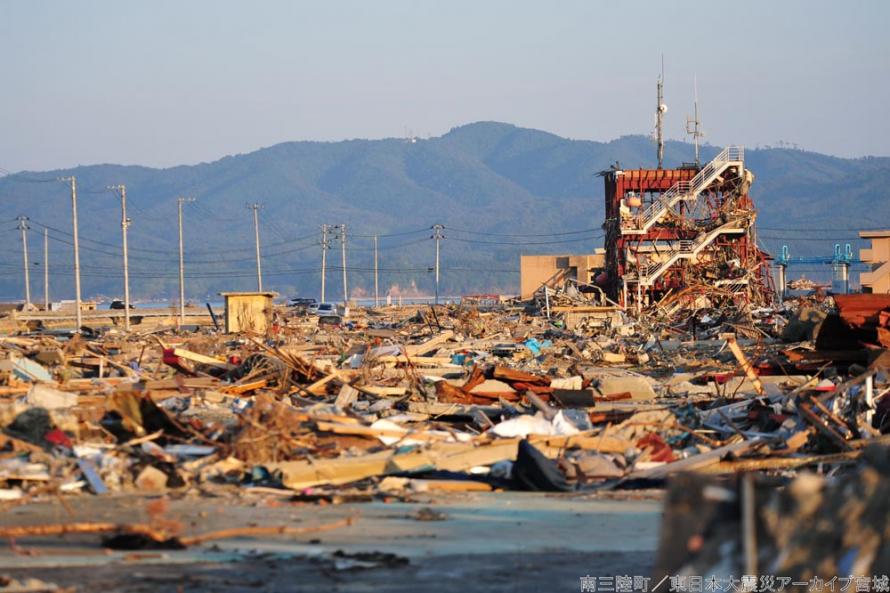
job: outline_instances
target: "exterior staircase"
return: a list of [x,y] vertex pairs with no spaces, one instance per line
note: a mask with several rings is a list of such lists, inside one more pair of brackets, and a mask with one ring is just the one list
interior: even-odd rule
[[744,170],[744,148],[740,146],[729,146],[724,149],[689,181],[678,182],[661,195],[660,198],[647,207],[639,216],[625,220],[622,226],[622,234],[644,234],[671,209],[681,201],[694,201],[699,195],[704,190],[728,169],[734,167],[740,172]]
[[729,234],[745,232],[744,225],[738,220],[733,220],[710,231],[701,233],[695,240],[682,240],[678,242],[676,248],[669,252],[666,258],[657,262],[651,262],[642,269],[638,269],[638,274],[635,278],[642,287],[652,286],[657,279],[669,268],[681,259],[691,259],[695,257],[708,245],[721,234]]

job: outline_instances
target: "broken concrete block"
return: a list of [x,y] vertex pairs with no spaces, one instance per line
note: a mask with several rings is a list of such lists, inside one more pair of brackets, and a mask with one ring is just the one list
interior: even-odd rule
[[555,389],[576,390],[582,389],[583,383],[583,378],[580,376],[574,376],[566,378],[552,378],[549,386]]
[[65,363],[65,358],[64,354],[60,348],[55,348],[53,349],[43,350],[37,353],[34,358],[39,362],[46,365],[61,365]]
[[42,383],[35,383],[28,392],[25,399],[30,406],[48,409],[54,409],[71,408],[78,404],[77,394],[61,391]]
[[657,396],[652,386],[652,380],[646,376],[629,374],[621,376],[609,375],[598,377],[599,381],[599,389],[604,395],[629,392],[632,400],[648,400],[655,399]]

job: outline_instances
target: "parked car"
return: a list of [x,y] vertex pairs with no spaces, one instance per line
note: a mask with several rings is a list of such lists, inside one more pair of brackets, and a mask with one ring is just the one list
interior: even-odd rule
[[[116,310],[123,310],[126,308],[123,300],[119,299],[113,299],[109,305],[109,309]],[[130,309],[135,309],[135,306],[131,303],[129,306]]]
[[317,301],[313,298],[294,297],[288,303],[288,307],[290,310],[289,316],[300,316],[310,314],[310,310],[313,306],[317,306]]
[[297,297],[290,299],[288,305],[289,307],[306,310],[313,305],[316,305],[317,303],[316,299],[312,298]]
[[330,303],[321,303],[314,306],[309,306],[309,313],[323,317],[326,316],[337,316],[338,312],[336,304]]

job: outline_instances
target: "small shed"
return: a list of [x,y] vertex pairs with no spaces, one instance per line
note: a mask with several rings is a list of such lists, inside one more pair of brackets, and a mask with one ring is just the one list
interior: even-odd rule
[[279,295],[275,292],[223,292],[219,294],[225,298],[225,333],[249,332],[265,333],[271,324],[273,308],[273,299]]

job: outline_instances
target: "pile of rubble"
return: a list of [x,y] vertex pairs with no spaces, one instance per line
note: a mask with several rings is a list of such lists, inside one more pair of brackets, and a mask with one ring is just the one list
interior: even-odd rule
[[[686,472],[731,475],[754,471],[784,478],[805,467],[824,472],[858,463],[868,445],[887,441],[890,428],[890,359],[878,334],[890,302],[858,303],[859,318],[844,314],[844,303],[813,299],[790,302],[780,309],[698,310],[681,319],[663,315],[632,317],[599,295],[562,290],[530,303],[507,303],[491,310],[457,306],[357,309],[341,326],[319,325],[316,317],[278,311],[266,335],[227,335],[211,328],[188,332],[165,329],[126,333],[112,327],[85,334],[31,331],[0,337],[0,505],[16,505],[50,495],[178,492],[217,496],[274,489],[313,501],[348,494],[357,498],[408,497],[423,491],[495,491],[505,489],[552,491],[610,491],[662,486],[669,477]],[[168,543],[171,535],[154,527],[116,524],[82,527],[85,531],[122,532]],[[38,525],[33,529],[0,530],[5,537],[65,532]],[[179,537],[178,544],[205,540]]]

